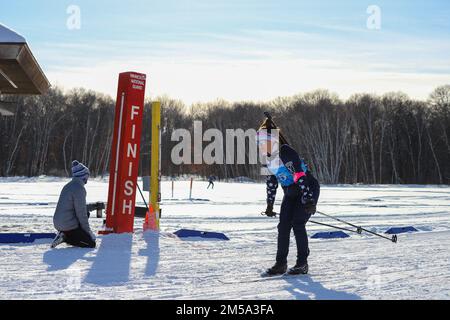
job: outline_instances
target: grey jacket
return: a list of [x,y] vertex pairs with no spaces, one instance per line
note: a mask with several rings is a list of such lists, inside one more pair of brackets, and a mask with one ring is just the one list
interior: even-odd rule
[[53,219],[54,227],[59,231],[70,231],[80,227],[89,234],[92,234],[89,224],[86,203],[86,191],[84,186],[85,184],[80,178],[74,177],[69,183],[65,185],[61,192]]

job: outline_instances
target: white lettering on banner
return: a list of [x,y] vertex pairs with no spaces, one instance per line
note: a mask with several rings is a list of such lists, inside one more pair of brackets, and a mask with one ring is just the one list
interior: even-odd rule
[[146,76],[145,75],[131,74],[130,73],[130,78],[135,79],[142,80],[146,80]]
[[132,204],[133,204],[132,200],[124,200],[123,203],[123,211],[122,209],[123,214],[127,214],[126,211],[127,210],[128,210],[128,214],[131,215],[132,209]]
[[128,176],[131,177],[132,176],[133,162],[131,162],[129,163],[129,167]]
[[[131,178],[132,176],[134,165],[134,161],[137,157],[137,143],[133,142],[136,140],[136,124],[133,123],[131,129],[131,138],[127,145],[128,170],[128,178]],[[133,197],[135,190],[135,186],[133,180],[126,180],[124,186],[124,195],[128,197]],[[130,214],[131,216],[134,201],[133,199],[125,200],[124,198],[122,214]],[[131,109],[130,118],[131,121],[135,121],[140,112],[141,107],[132,105]],[[139,83],[138,80],[132,80],[132,83]],[[144,78],[140,80],[145,80],[145,76]]]
[[137,106],[133,105],[131,109],[132,109],[131,112],[131,118],[132,122],[134,120],[134,116],[137,115],[139,115],[139,112],[138,112],[140,108],[141,107]]
[[131,80],[131,83],[134,84],[143,86],[144,84],[144,82],[139,80]]
[[134,144],[128,143],[127,154],[127,156],[129,159],[131,154],[132,156],[132,158],[136,158],[137,144]]
[[135,131],[136,127],[134,123],[132,126],[132,133],[131,137],[134,141],[135,137]]
[[132,196],[134,191],[133,188],[133,182],[129,180],[125,182],[125,189],[124,194],[127,196]]

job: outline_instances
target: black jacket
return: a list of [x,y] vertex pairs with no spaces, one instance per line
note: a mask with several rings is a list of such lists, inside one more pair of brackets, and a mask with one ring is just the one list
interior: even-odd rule
[[286,196],[291,197],[298,197],[300,202],[302,198],[314,200],[314,203],[317,203],[320,192],[320,185],[316,178],[313,176],[305,162],[298,154],[295,150],[288,145],[282,145],[277,159],[268,163],[267,168],[272,175],[267,176],[267,204],[273,206],[275,199],[278,186],[280,183]]

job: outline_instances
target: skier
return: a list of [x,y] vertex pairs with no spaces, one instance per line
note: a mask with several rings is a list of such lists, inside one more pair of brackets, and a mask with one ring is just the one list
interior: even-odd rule
[[270,276],[286,273],[291,229],[294,231],[297,247],[297,261],[295,266],[288,270],[288,274],[308,274],[308,268],[307,259],[309,255],[308,241],[306,229],[306,224],[311,216],[316,213],[316,205],[319,199],[320,189],[319,183],[312,175],[304,161],[293,148],[288,145],[287,141],[269,117],[260,127],[257,134],[257,140],[260,153],[268,156],[267,163],[268,174],[267,179],[267,207],[264,213],[270,217],[276,216],[273,207],[278,186],[280,183],[285,194],[281,205],[280,220],[278,226],[278,239],[276,261],[275,265],[266,271],[266,275]]
[[216,177],[211,175],[210,177],[209,175],[208,181],[209,183],[207,189],[209,189],[212,185],[212,189],[214,189],[214,183],[216,179]]
[[95,236],[91,230],[89,224],[89,213],[86,204],[86,194],[85,185],[87,183],[90,173],[88,168],[77,160],[72,161],[72,179],[69,183],[65,185],[61,192],[53,219],[54,226],[58,233],[51,246],[53,248],[65,241],[69,245],[86,248],[95,248],[96,244],[96,240]]

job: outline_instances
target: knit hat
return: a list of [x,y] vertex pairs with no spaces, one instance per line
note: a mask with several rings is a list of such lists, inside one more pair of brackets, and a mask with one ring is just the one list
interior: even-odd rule
[[72,175],[73,177],[77,177],[83,179],[87,178],[90,174],[90,172],[88,168],[77,160],[74,160],[72,163]]
[[[271,118],[266,118],[263,122],[259,128],[257,134],[257,142],[265,142],[271,140],[277,142],[281,145],[283,145],[288,144],[287,140],[284,136],[281,131],[276,125]],[[278,135],[278,139],[276,139],[277,137]],[[277,131],[277,133],[274,132]]]

